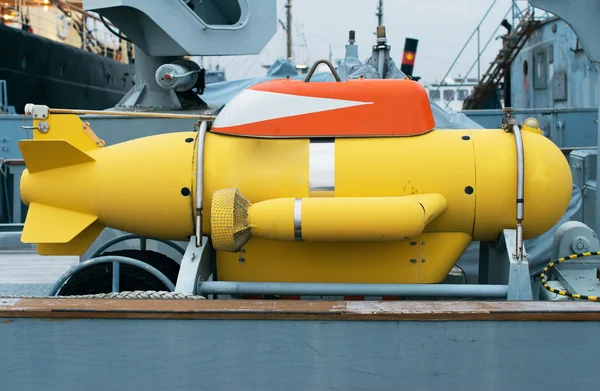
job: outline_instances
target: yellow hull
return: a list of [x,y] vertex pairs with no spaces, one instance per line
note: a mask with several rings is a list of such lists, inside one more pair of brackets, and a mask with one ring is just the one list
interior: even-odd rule
[[[409,283],[433,283],[442,281],[472,240],[495,240],[503,229],[516,226],[516,155],[513,135],[500,130],[435,130],[420,136],[379,138],[339,138],[331,141],[329,178],[333,185],[323,191],[311,188],[311,173],[315,168],[310,139],[267,139],[230,136],[207,133],[204,151],[204,195],[203,234],[211,233],[210,205],[215,191],[236,188],[253,204],[249,209],[251,238],[239,253],[217,252],[219,280],[254,281]],[[143,138],[104,148],[93,143],[75,129],[76,125],[58,122],[73,117],[53,115],[48,121],[52,130],[46,135],[36,133],[36,141],[22,141],[20,146],[30,171],[23,174],[21,188],[23,200],[31,205],[22,241],[37,243],[39,252],[45,254],[75,254],[84,252],[104,226],[156,238],[183,240],[194,234],[196,132],[174,133]],[[571,194],[571,176],[568,164],[559,149],[545,137],[524,131],[525,163],[525,209],[524,232],[526,238],[537,236],[551,228],[566,210]],[[302,199],[306,206],[300,217],[304,221],[302,241],[294,241],[294,199]],[[434,200],[435,217],[429,218],[405,196],[417,197],[426,211],[425,200]],[[376,236],[378,225],[395,240],[383,241]]]
[[[217,253],[219,279],[242,281],[295,281],[407,283],[432,283],[442,281],[473,238],[477,240],[495,240],[503,229],[516,226],[516,154],[513,135],[500,130],[437,130],[417,137],[389,138],[341,138],[335,140],[335,197],[396,197],[420,194],[442,194],[447,200],[447,210],[425,227],[423,235],[403,241],[383,243],[379,241],[355,243],[288,242],[253,238],[244,247],[241,253]],[[226,188],[238,188],[253,204],[275,199],[310,197],[309,180],[309,139],[257,139],[208,134],[205,152],[205,205],[210,205],[213,191]],[[542,234],[558,221],[566,209],[571,195],[571,174],[567,163],[559,149],[545,137],[524,131],[525,161],[525,237],[530,238]],[[364,205],[346,211],[366,218],[370,214],[368,208]],[[205,213],[203,228],[208,235],[210,231],[210,213]],[[322,226],[326,228],[331,223],[326,213],[322,213]],[[284,217],[289,230],[293,225],[288,213]],[[292,240],[290,231],[283,240]]]

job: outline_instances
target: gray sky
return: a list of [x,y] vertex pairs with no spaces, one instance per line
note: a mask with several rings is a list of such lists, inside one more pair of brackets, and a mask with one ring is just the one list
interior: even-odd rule
[[[422,77],[426,81],[432,81],[444,74],[494,0],[384,0],[384,22],[387,32],[388,42],[392,48],[392,56],[399,66],[406,37],[419,39],[414,74]],[[298,62],[311,62],[321,58],[328,58],[330,44],[334,60],[343,57],[349,30],[355,29],[360,58],[363,62],[370,54],[375,40],[374,32],[377,24],[376,9],[378,0],[292,0],[293,10],[293,24],[294,54]],[[205,65],[213,66],[218,63],[225,68],[228,80],[258,76],[264,76],[266,71],[259,65],[272,63],[275,59],[285,57],[285,31],[278,25],[278,32],[258,55],[214,58],[206,59]],[[481,47],[486,43],[512,4],[512,0],[498,0],[480,29]],[[464,75],[475,60],[477,51],[477,40],[475,36],[452,72],[451,76]],[[500,40],[492,39],[481,60],[481,74],[485,71],[495,56],[501,44]],[[278,17],[285,22],[285,0],[277,0]],[[505,33],[505,29],[501,26],[495,36]],[[477,65],[469,75],[477,77]],[[517,1],[518,5],[525,8],[527,1]]]

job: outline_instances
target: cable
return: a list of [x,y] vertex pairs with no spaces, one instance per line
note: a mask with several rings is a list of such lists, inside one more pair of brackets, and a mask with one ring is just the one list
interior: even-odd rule
[[202,69],[198,69],[196,70],[188,71],[188,72],[181,74],[177,74],[172,72],[170,73],[165,74],[165,79],[173,78],[172,79],[182,78],[186,77],[195,73],[200,73]]
[[134,42],[118,32],[117,32],[110,27],[105,17],[99,14],[100,19],[103,24],[107,30],[117,37],[133,44],[134,44]]
[[595,252],[590,252],[578,253],[563,257],[559,259],[555,262],[550,262],[543,270],[540,274],[541,282],[544,288],[549,291],[556,294],[577,299],[587,300],[592,301],[600,301],[600,298],[597,296],[590,296],[573,293],[566,290],[560,290],[550,287],[547,283],[547,277],[545,273],[549,271],[549,269],[553,268],[559,263],[563,262],[567,260],[572,259],[583,257],[596,256],[600,255],[600,251]]

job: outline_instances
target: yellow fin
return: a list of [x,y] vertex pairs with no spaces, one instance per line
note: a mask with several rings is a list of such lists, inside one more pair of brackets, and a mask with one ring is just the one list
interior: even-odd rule
[[[50,114],[45,121],[49,126],[47,133],[38,132],[34,132],[34,140],[56,140],[58,139],[67,141],[74,146],[83,151],[93,150],[104,146],[104,141],[99,139],[93,131],[88,123],[84,123],[77,115],[71,114]],[[38,125],[43,120],[35,120],[33,124]]]
[[97,220],[96,216],[33,202],[30,204],[21,238],[22,243],[66,243],[70,242]]
[[38,243],[36,246],[37,252],[41,255],[82,255],[90,246],[95,240],[105,227],[97,221],[84,230],[77,236],[67,243]]
[[81,164],[96,160],[84,152],[77,148],[67,141],[63,140],[21,140],[18,144],[28,170],[32,174],[38,172]]

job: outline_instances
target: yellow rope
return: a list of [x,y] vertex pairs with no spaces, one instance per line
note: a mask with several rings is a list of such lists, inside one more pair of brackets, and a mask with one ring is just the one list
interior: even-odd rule
[[596,256],[600,255],[600,251],[596,252],[588,252],[573,254],[559,259],[555,262],[550,262],[543,270],[540,274],[541,282],[544,288],[553,293],[560,295],[577,299],[593,301],[600,301],[600,298],[597,296],[589,296],[580,294],[572,293],[566,290],[561,290],[550,287],[547,283],[547,277],[546,273],[552,268],[553,268],[558,264],[566,261],[570,259],[580,258],[581,257]]

